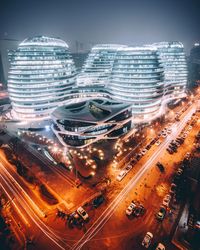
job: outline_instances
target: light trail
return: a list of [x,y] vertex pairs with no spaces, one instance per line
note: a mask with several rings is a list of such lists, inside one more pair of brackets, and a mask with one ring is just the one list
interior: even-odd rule
[[14,196],[15,197],[17,202],[20,204],[21,208],[25,214],[29,217],[40,230],[53,242],[61,249],[66,249],[65,246],[70,247],[70,246],[65,243],[67,242],[64,242],[62,237],[60,237],[53,232],[51,228],[50,228],[37,216],[29,205],[27,201],[26,202],[27,197],[23,197],[24,193],[21,194],[21,190],[22,189],[18,190],[18,187],[15,186],[15,182],[13,183],[8,176],[2,176],[2,173],[0,173],[0,176],[3,182],[0,184],[4,183],[4,185],[3,189],[8,195],[9,199],[12,200],[12,199],[5,187],[6,186]]
[[[12,203],[14,206],[17,212],[23,220],[24,221],[26,225],[30,226],[29,222],[28,221],[22,213],[20,209],[18,207],[13,199],[6,190],[2,184],[1,182],[0,185],[3,190],[9,199],[11,203],[12,200]],[[0,177],[2,178],[1,174]]]
[[175,125],[177,124],[172,125],[172,130],[173,130],[172,134],[168,136],[161,146],[144,165],[143,167],[129,182],[114,199],[99,217],[87,231],[72,247],[73,250],[75,249],[77,250],[81,249],[86,242],[87,242],[97,234],[107,222],[114,213],[120,203],[125,197],[133,188],[137,183],[142,176],[151,168],[154,166],[153,164],[161,153],[165,152],[164,151],[170,143],[173,138],[179,134],[184,127],[186,122],[190,119],[193,113],[197,109],[195,109],[194,105],[188,109],[187,115],[178,123],[176,123],[180,126]]
[[18,187],[21,192],[23,192],[23,193],[30,202],[34,208],[35,210],[39,215],[39,216],[44,217],[46,217],[45,213],[40,209],[30,197],[25,191],[13,177],[8,171],[2,164],[1,162],[0,165],[1,167],[4,171],[9,177]]

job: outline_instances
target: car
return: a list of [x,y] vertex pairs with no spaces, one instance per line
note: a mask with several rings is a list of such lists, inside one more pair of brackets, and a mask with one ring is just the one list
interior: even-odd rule
[[122,170],[119,174],[116,179],[119,181],[120,181],[126,176],[127,172],[126,170]]
[[167,134],[165,133],[163,133],[161,134],[163,138],[166,138],[167,136]]
[[89,218],[89,216],[85,210],[81,207],[80,206],[77,210],[77,213],[81,216],[84,221],[88,220]]
[[126,166],[124,170],[128,173],[133,167],[132,168],[132,164],[131,166],[130,164]]
[[171,154],[173,154],[173,150],[169,148],[165,149]]
[[149,143],[146,147],[147,151],[148,150],[152,147],[151,146]]
[[164,173],[165,169],[164,166],[162,166],[164,165],[159,162],[157,162],[156,165],[162,173],[163,171]]
[[143,149],[141,152],[142,155],[145,155],[146,154],[148,150],[147,149]]
[[176,173],[176,174],[180,176],[181,175],[183,174],[183,170],[180,168],[179,168]]
[[132,164],[132,167],[135,163],[136,165],[137,160],[133,158],[133,160],[132,158],[130,163]]
[[141,159],[142,155],[141,153],[138,153],[135,157],[137,160],[138,161]]
[[105,199],[103,195],[100,195],[94,199],[92,203],[92,205],[96,208],[102,204]]
[[173,129],[167,129],[167,133],[170,134],[171,134],[172,130]]
[[151,232],[147,232],[142,242],[142,246],[146,247],[144,248],[149,248],[150,245],[153,238],[153,234]]
[[170,202],[171,198],[171,195],[168,194],[164,196],[166,197],[163,198],[163,203],[162,204],[167,207],[169,207]]
[[176,192],[177,186],[175,183],[172,183],[170,189],[170,194],[174,194]]
[[131,203],[126,210],[126,215],[130,216],[132,214],[134,210],[137,206],[137,202],[136,201],[132,201]]
[[161,206],[159,210],[156,215],[156,218],[161,221],[164,220],[166,214],[166,210],[165,207]]
[[161,144],[161,141],[159,140],[154,144],[158,146]]
[[159,243],[155,250],[165,250],[165,246],[161,243]]
[[137,217],[144,214],[145,210],[144,206],[140,204],[140,205],[135,208],[133,212],[133,214],[136,218]]

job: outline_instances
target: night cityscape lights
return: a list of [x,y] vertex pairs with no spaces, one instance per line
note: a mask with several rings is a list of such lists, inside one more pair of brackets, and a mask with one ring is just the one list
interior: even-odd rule
[[[0,5],[5,7],[0,18],[5,20],[7,15],[12,23],[1,22],[2,28],[0,43],[0,241],[0,250],[105,250],[150,250],[200,249],[200,63],[200,47],[196,32],[188,32],[184,39],[182,28],[190,28],[189,12],[181,18],[183,6],[192,1],[183,1],[176,7],[176,1],[160,1],[154,7],[154,1],[137,1],[108,1],[86,1],[55,1],[55,9],[52,1],[40,1],[39,5],[33,0],[21,0],[14,4],[3,1]],[[187,57],[189,33],[196,42]],[[30,37],[20,42],[9,37],[14,26],[16,30],[16,38]],[[174,12],[171,26],[168,8]],[[31,8],[39,10],[31,19]],[[15,27],[15,23],[20,19],[20,29]],[[19,12],[21,17],[12,19]],[[67,42],[55,36],[61,35]],[[179,29],[171,29],[179,24]],[[142,5],[140,12],[135,10]],[[34,36],[39,33],[48,35]],[[26,7],[23,11],[22,1]]]

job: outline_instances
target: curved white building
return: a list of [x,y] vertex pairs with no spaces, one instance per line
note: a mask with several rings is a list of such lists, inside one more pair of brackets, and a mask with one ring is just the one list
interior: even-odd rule
[[51,115],[54,122],[52,129],[55,134],[59,140],[64,146],[75,147],[79,147],[79,148],[87,146],[97,141],[107,139],[115,139],[126,133],[130,130],[131,126],[131,109],[130,105],[126,104],[103,98],[97,98],[89,100],[77,102],[79,103],[68,104],[62,107],[58,107]]
[[99,84],[103,86],[107,85],[111,74],[113,64],[116,54],[117,50],[123,47],[127,47],[125,45],[109,44],[102,44],[94,46],[89,54],[80,74],[78,75],[77,80],[77,84],[80,86],[86,86]]
[[135,122],[150,120],[155,118],[159,114],[161,106],[164,90],[163,73],[163,69],[160,62],[156,48],[150,47],[129,47],[118,50],[113,66],[111,79],[109,84],[110,92],[113,98],[126,103],[132,104],[132,111],[133,117]]
[[9,94],[13,110],[13,116],[20,120],[30,119],[31,120],[49,118],[52,111],[58,106],[63,104],[69,92],[75,84],[75,75],[76,75],[74,63],[69,53],[67,44],[63,41],[59,39],[42,36],[30,38],[23,41],[15,52],[12,58],[10,70],[9,72],[8,87]]
[[185,96],[185,89],[187,84],[187,80],[188,74],[186,58],[183,44],[180,42],[159,42],[161,43],[157,43],[153,44],[158,50],[164,69],[165,81],[165,95],[167,95],[166,100],[166,101],[175,98],[181,98]]

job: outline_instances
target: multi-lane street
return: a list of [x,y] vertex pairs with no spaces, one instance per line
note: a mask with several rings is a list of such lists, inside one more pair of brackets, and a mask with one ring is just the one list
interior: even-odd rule
[[[10,201],[11,214],[15,219],[14,223],[22,238],[21,243],[25,247],[27,239],[34,237],[34,245],[30,247],[41,249],[51,249],[87,249],[106,249],[140,249],[141,241],[147,229],[153,232],[156,241],[165,236],[167,230],[171,230],[176,218],[176,212],[162,223],[158,223],[155,219],[155,212],[158,207],[163,195],[169,187],[169,179],[174,170],[170,161],[175,156],[169,156],[165,159],[167,154],[166,149],[172,140],[176,138],[181,132],[195,111],[198,103],[192,103],[181,116],[180,121],[174,121],[170,126],[172,132],[162,139],[159,146],[154,145],[148,151],[138,162],[134,167],[124,178],[120,183],[116,179],[118,173],[116,170],[112,175],[112,182],[109,189],[105,195],[106,199],[105,203],[95,210],[86,204],[85,208],[90,217],[89,223],[84,224],[82,231],[75,228],[71,229],[62,226],[63,222],[56,219],[55,209],[50,209],[53,213],[50,220],[46,213],[47,209],[48,210],[23,179],[17,174],[15,169],[6,160],[4,155],[0,154],[0,176],[1,188],[5,193]],[[125,211],[132,199],[139,199],[145,206],[146,212],[142,218],[134,219],[128,219],[125,215]],[[58,166],[51,166],[49,161],[40,156],[40,154],[29,148],[27,151],[31,158],[35,157],[46,164],[53,173],[67,183],[74,186],[74,181],[67,176],[64,176],[64,171],[58,169]],[[158,161],[165,161],[167,166],[165,175],[162,174],[154,167]],[[54,216],[55,223],[51,223]],[[128,165],[127,159],[124,166]],[[72,191],[78,193],[78,189]],[[168,247],[174,248],[168,243]],[[82,201],[83,207],[86,202]],[[79,203],[74,207],[79,207]],[[158,195],[159,191],[163,194]],[[78,200],[81,200],[81,195]]]
[[146,162],[140,170],[131,179],[103,212],[99,217],[89,228],[82,238],[74,245],[72,249],[81,249],[87,241],[91,240],[106,224],[110,218],[117,209],[119,205],[127,196],[134,188],[145,174],[148,171],[152,168],[154,168],[155,164],[160,158],[165,151],[172,139],[176,138],[184,127],[187,122],[191,117],[194,112],[195,112],[196,104],[193,104],[187,111],[184,118],[181,121],[176,123],[172,125],[172,134],[168,136],[158,149],[148,158]]

